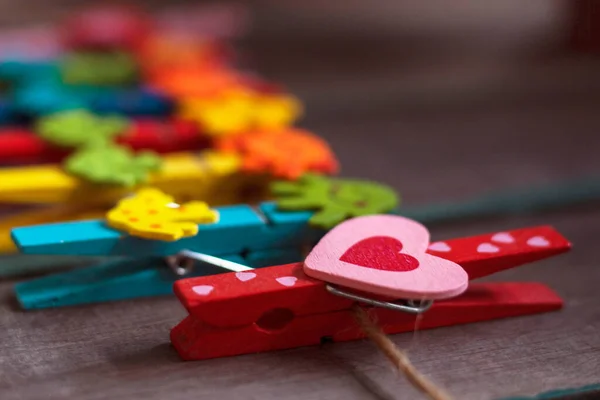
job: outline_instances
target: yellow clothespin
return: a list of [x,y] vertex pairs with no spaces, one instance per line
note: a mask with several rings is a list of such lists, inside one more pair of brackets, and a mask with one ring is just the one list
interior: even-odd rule
[[[67,203],[111,206],[124,197],[131,193],[131,189],[116,185],[105,185],[91,184],[68,174],[57,165],[8,168],[0,170],[0,203],[48,204]],[[190,153],[175,153],[164,156],[161,170],[151,174],[147,186],[154,187],[178,198],[193,198],[204,199],[208,197],[213,198],[215,193],[207,193],[207,189],[213,190],[215,182],[223,182],[238,173],[240,161],[236,155],[206,152],[198,155]]]

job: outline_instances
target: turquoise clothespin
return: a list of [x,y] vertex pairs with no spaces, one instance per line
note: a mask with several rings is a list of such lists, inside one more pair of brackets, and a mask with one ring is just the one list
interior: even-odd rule
[[82,85],[65,85],[53,69],[47,66],[38,66],[41,71],[38,76],[26,69],[21,72],[16,65],[10,64],[4,65],[0,62],[0,79],[6,76],[9,81],[16,82],[9,99],[12,108],[23,114],[37,116],[70,109],[85,108],[100,114],[117,114],[129,116],[163,116],[170,115],[174,107],[174,100],[156,91],[143,87],[135,87],[125,88]]
[[100,257],[57,256],[50,257],[38,255],[7,254],[0,256],[0,278],[9,278],[27,275],[39,275],[43,273],[52,272],[58,270],[71,269],[77,267],[88,266],[100,262],[106,258]]
[[174,273],[165,262],[165,257],[176,255],[185,250],[212,255],[254,268],[301,261],[303,246],[312,245],[326,232],[310,227],[307,223],[313,212],[279,212],[273,203],[263,203],[257,208],[241,205],[216,208],[221,218],[217,223],[199,226],[199,231],[196,236],[172,242],[166,242],[136,238],[109,227],[101,220],[82,221],[34,226],[13,229],[12,236],[21,253],[32,255],[111,256],[119,258],[107,262],[19,283],[15,287],[16,296],[24,309],[35,309],[101,302],[170,294],[173,283],[178,279],[227,272],[227,270],[197,262],[185,276]]
[[44,115],[66,110],[74,109],[87,108],[88,104],[83,98],[67,88],[53,82],[45,81],[34,81],[21,86],[17,87],[12,96],[12,104],[15,110],[25,115],[35,116]]
[[15,84],[26,84],[35,81],[49,81],[60,82],[60,70],[56,60],[48,59],[30,60],[20,57],[4,57],[0,62],[0,79]]
[[235,254],[252,250],[278,249],[297,246],[312,238],[316,240],[325,232],[308,227],[307,222],[313,212],[286,212],[278,211],[274,203],[262,203],[257,209],[247,205],[224,206],[216,208],[220,216],[219,222],[213,224],[201,225],[197,235],[172,242],[149,240],[130,236],[107,225],[104,220],[91,220],[30,226],[13,229],[11,235],[21,254],[97,256],[119,256],[128,257],[149,256],[164,257],[173,255],[184,249],[217,255]]

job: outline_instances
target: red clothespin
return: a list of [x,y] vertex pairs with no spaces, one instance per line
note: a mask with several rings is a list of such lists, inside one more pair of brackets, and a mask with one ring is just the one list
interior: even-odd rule
[[[246,271],[181,280],[175,283],[175,292],[190,315],[171,331],[171,342],[184,360],[197,360],[313,345],[326,341],[345,341],[363,338],[364,334],[354,321],[351,309],[356,301],[365,304],[387,334],[414,330],[416,314],[422,313],[419,329],[439,327],[551,311],[561,308],[563,302],[550,288],[538,283],[497,283],[469,284],[470,280],[568,251],[571,244],[551,227],[545,226],[450,240],[429,244],[429,233],[423,225],[404,217],[376,215],[352,219],[337,226],[320,241],[304,262]],[[398,303],[386,299],[406,299]]]

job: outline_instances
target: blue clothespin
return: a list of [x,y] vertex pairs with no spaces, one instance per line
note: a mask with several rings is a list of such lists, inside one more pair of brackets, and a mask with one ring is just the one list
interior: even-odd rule
[[[254,268],[301,261],[303,247],[313,245],[326,232],[310,227],[307,223],[313,212],[279,212],[273,203],[262,203],[256,208],[245,205],[228,206],[217,208],[220,218],[218,223],[201,226],[197,235],[174,242],[165,242],[132,237],[107,226],[103,220],[82,221],[34,226],[13,229],[12,236],[15,243],[23,254],[51,255],[110,256],[116,259],[89,267],[56,274],[20,283],[15,286],[16,296],[24,309],[38,309],[172,294],[172,285],[177,279],[227,272],[228,270],[207,261],[202,255],[208,255]],[[181,265],[173,256],[187,260],[189,266]]]
[[117,114],[131,116],[163,116],[170,115],[174,106],[174,101],[168,97],[156,91],[143,87],[105,87],[85,85],[68,85],[63,83],[56,66],[49,64],[26,64],[4,63],[0,62],[0,78],[4,77],[15,85],[10,101],[12,108],[25,115],[37,116],[70,109],[85,108],[100,114]]
[[0,98],[0,124],[7,124],[14,121],[15,117],[16,117],[14,108],[13,107],[11,103],[5,98]]
[[50,59],[34,59],[30,60],[23,57],[15,56],[13,57],[3,56],[0,62],[0,79],[7,82],[17,85],[22,84],[26,84],[33,81],[49,81],[60,82],[60,71],[58,61]]
[[170,115],[174,107],[174,103],[170,98],[155,91],[141,87],[134,88],[116,88],[102,92],[90,100],[90,109],[95,112],[101,114],[119,114],[133,116],[157,116]]

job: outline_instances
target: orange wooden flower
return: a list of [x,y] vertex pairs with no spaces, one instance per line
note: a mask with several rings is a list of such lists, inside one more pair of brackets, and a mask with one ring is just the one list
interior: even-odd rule
[[330,174],[337,172],[338,168],[338,163],[333,153],[326,142],[320,138],[306,131],[293,128],[288,128],[275,131],[271,130],[262,130],[218,139],[215,144],[219,150],[238,154],[242,160],[242,169],[247,172],[258,173],[268,173],[278,178],[291,179],[296,179],[307,172]]

